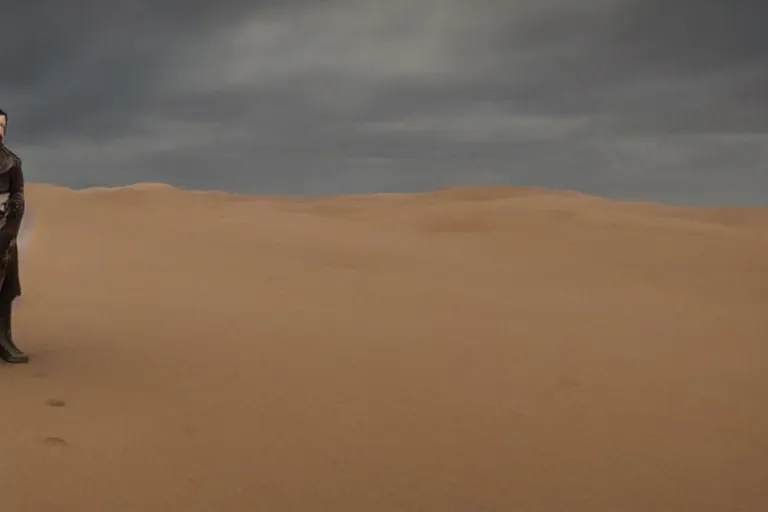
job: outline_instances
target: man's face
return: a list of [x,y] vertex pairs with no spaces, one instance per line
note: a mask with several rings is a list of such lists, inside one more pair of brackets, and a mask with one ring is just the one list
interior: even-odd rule
[[6,130],[7,123],[7,119],[4,115],[0,115],[0,140],[1,142],[4,138]]

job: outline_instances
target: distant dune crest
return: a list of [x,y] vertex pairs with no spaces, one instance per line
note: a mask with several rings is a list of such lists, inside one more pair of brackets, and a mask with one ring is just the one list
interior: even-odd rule
[[185,201],[204,201],[248,203],[256,202],[274,204],[287,212],[312,212],[340,217],[379,213],[378,208],[397,207],[388,217],[407,221],[409,215],[419,216],[420,212],[433,216],[462,217],[455,221],[455,226],[505,225],[517,215],[540,215],[542,219],[565,221],[588,219],[615,224],[627,223],[628,225],[669,223],[669,227],[681,223],[694,227],[691,223],[768,230],[768,207],[691,207],[649,202],[615,200],[576,191],[514,186],[488,185],[471,185],[448,187],[417,193],[352,194],[317,196],[248,195],[214,190],[191,190],[157,182],[141,182],[136,184],[114,187],[94,187],[77,190],[41,183],[31,183],[27,186],[32,196],[69,195],[112,201],[127,205],[140,205],[151,199],[152,204],[162,205],[163,198]]

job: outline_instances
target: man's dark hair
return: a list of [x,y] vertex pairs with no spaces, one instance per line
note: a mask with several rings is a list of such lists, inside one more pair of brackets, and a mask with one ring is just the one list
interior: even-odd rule
[[0,109],[0,116],[5,117],[7,121],[8,120],[8,116],[6,112],[4,110]]

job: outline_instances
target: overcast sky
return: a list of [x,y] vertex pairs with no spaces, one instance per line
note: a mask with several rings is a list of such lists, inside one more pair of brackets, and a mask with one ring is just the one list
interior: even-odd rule
[[129,2],[27,0],[2,7],[0,107],[10,113],[7,142],[24,160],[27,179],[77,187],[161,180],[179,186],[271,194],[312,194],[415,191],[456,184],[491,183],[570,188],[616,197],[692,203],[768,204],[768,7],[763,0],[280,0],[136,0]]

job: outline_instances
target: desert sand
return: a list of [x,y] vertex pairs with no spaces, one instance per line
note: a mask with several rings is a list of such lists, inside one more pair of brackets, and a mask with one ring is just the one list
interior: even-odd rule
[[22,278],[24,292],[15,317],[17,342],[31,357],[30,365],[0,365],[0,474],[2,511],[153,512],[353,511],[646,512],[766,511],[768,503],[768,208],[698,208],[612,201],[573,192],[504,187],[461,187],[420,194],[323,197],[259,197],[188,191],[152,184],[78,191],[30,183]]

